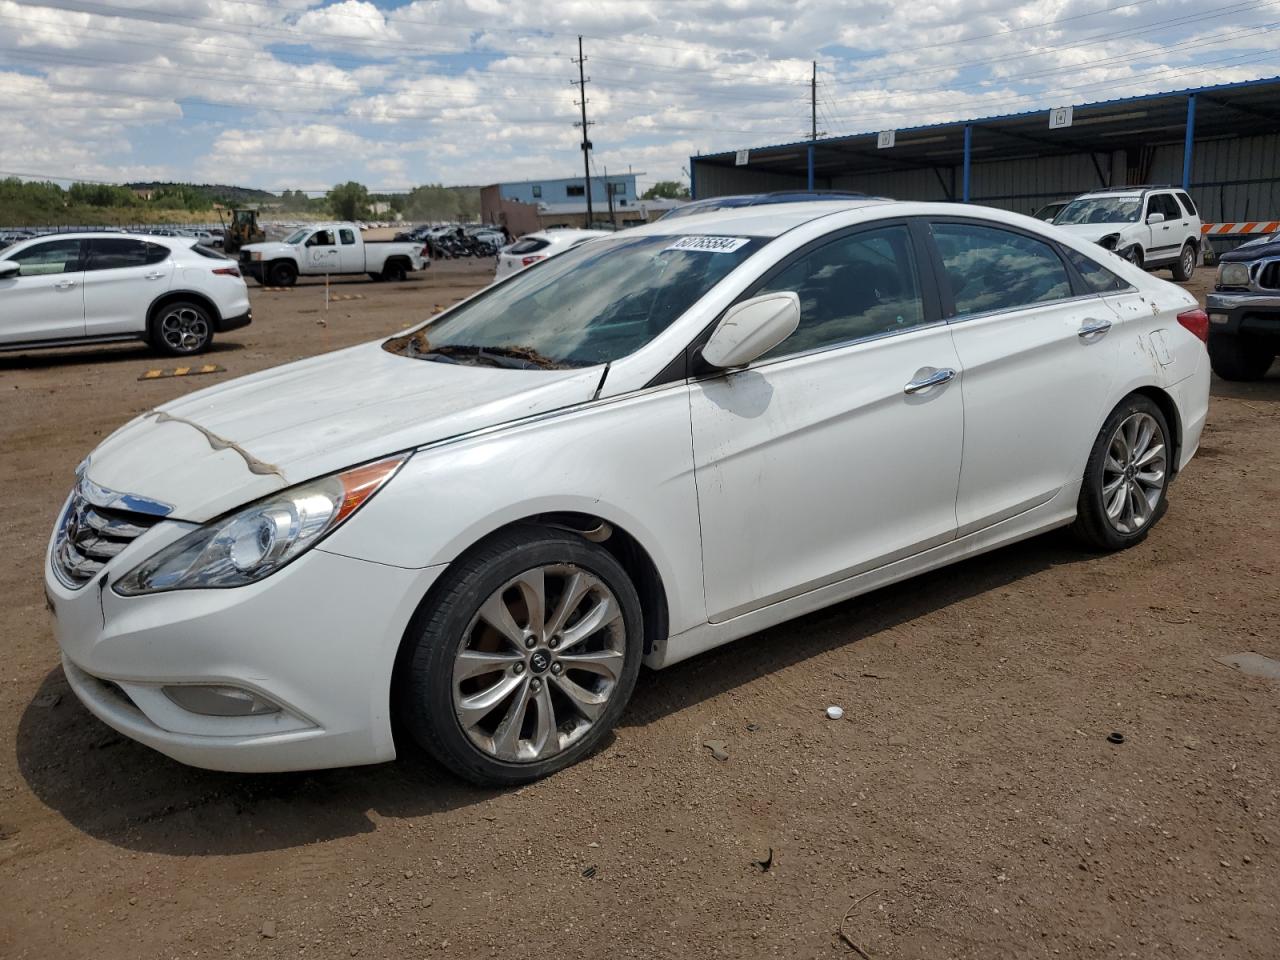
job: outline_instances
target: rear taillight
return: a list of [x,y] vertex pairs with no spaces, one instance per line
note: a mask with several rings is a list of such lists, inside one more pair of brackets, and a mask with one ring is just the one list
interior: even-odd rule
[[425,258],[430,258],[430,249],[429,245],[424,245],[419,255]]
[[1209,329],[1209,320],[1205,311],[1199,308],[1181,313],[1177,317],[1178,322],[1203,342],[1207,344]]
[[521,261],[523,267],[527,267],[532,264],[546,258],[546,255],[533,255],[531,256],[523,257]]
[[215,268],[212,272],[216,275],[239,277],[241,276],[240,271],[235,267],[227,267],[223,268]]

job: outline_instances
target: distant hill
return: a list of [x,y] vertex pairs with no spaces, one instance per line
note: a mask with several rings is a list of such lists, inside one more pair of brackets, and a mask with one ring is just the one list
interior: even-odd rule
[[156,181],[152,182],[132,182],[124,185],[132,190],[154,190],[187,188],[197,190],[212,198],[223,200],[234,203],[258,203],[272,201],[278,199],[277,195],[264,190],[221,184],[199,184]]

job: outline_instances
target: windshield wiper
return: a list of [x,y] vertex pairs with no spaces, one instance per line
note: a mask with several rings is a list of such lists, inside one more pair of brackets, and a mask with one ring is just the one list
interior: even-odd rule
[[447,344],[436,346],[430,345],[425,331],[418,331],[412,334],[386,342],[384,348],[410,358],[447,363],[481,363],[496,367],[511,369],[563,369],[572,365],[553,360],[529,347],[514,347]]

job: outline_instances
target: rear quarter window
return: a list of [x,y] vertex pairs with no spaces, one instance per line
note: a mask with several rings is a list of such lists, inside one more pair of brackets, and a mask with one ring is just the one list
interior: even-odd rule
[[1090,291],[1102,294],[1122,291],[1130,288],[1129,283],[1089,257],[1070,248],[1064,248],[1068,259],[1076,269]]
[[544,249],[551,244],[548,240],[537,238],[525,238],[520,240],[508,247],[506,252],[513,254],[524,254],[533,253]]

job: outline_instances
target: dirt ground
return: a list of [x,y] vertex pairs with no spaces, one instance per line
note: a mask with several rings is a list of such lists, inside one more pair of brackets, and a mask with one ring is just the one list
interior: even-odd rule
[[[0,543],[0,650],[0,956],[66,960],[169,957],[857,957],[884,958],[1276,958],[1280,945],[1280,682],[1247,676],[1214,660],[1244,650],[1280,657],[1280,371],[1248,387],[1217,382],[1203,449],[1172,489],[1169,514],[1143,545],[1119,555],[1088,555],[1057,534],[1013,546],[765,632],[658,674],[646,673],[613,743],[585,763],[525,789],[499,793],[464,787],[413,751],[389,765],[293,775],[243,776],[191,770],[114,734],[80,707],[62,677],[42,598],[41,552],[77,461],[120,422],[179,394],[265,367],[392,332],[461,296],[489,276],[489,264],[443,264],[404,284],[340,283],[326,315],[322,286],[254,293],[254,325],[225,337],[208,359],[227,368],[214,376],[138,381],[157,361],[137,347],[0,357]],[[729,759],[714,760],[705,740],[724,741]],[[827,704],[843,705],[844,720],[825,719]]]

